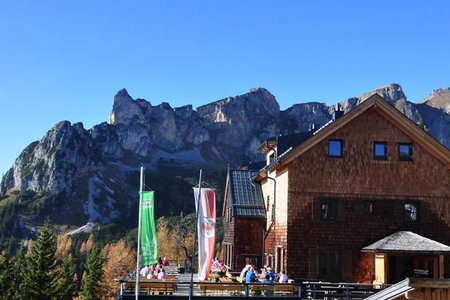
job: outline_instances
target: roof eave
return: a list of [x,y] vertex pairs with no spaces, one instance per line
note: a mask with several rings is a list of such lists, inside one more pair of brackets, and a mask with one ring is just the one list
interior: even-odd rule
[[400,250],[384,249],[386,250],[380,249],[362,249],[361,252],[368,253],[377,253],[396,254],[403,254],[407,253],[412,254],[449,254],[450,252],[449,250],[444,250],[440,251],[432,250],[428,251],[424,250]]

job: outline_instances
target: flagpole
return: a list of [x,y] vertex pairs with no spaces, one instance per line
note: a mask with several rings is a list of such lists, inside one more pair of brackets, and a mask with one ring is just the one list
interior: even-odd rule
[[140,255],[140,241],[141,221],[141,196],[143,191],[144,181],[144,170],[143,166],[141,166],[140,171],[140,188],[138,204],[139,209],[138,210],[138,231],[137,248],[136,269],[136,276],[135,295],[135,299],[138,300],[139,292],[139,281],[140,271],[139,267]]
[[195,248],[197,240],[198,228],[198,218],[200,207],[199,208],[200,203],[201,193],[202,171],[202,169],[200,169],[199,180],[199,185],[198,196],[196,200],[197,201],[196,208],[196,215],[195,230],[193,246],[191,258],[191,274],[190,283],[189,296],[189,300],[191,300],[193,295],[193,280],[194,260]]

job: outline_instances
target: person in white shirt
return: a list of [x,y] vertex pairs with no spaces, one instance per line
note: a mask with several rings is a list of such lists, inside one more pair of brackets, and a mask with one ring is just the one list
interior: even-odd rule
[[281,271],[279,281],[279,283],[287,283],[288,279],[288,277],[285,273],[285,271]]
[[145,267],[141,269],[140,274],[142,276],[146,277],[148,275],[149,271],[150,270],[148,266],[145,266]]

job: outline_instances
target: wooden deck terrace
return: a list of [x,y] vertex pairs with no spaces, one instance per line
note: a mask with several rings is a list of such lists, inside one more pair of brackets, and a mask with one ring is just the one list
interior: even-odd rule
[[[216,300],[227,299],[231,298],[238,299],[250,297],[254,299],[283,299],[287,298],[329,300],[362,300],[381,290],[369,284],[336,283],[320,282],[309,282],[278,284],[249,283],[197,281],[192,283],[193,288],[192,299],[214,298]],[[169,299],[189,299],[190,282],[170,280],[163,281],[159,280],[143,280],[140,284],[140,290],[139,299]],[[135,281],[121,281],[121,291],[116,299],[124,300],[135,299]]]

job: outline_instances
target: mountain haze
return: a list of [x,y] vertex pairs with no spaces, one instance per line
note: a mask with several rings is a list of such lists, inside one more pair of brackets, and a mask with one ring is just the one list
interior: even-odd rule
[[[136,222],[137,192],[139,188],[139,168],[142,164],[146,170],[146,184],[156,191],[156,215],[177,215],[194,211],[191,188],[196,184],[199,169],[203,168],[207,184],[218,189],[218,200],[221,202],[227,167],[234,168],[243,163],[264,159],[258,151],[261,141],[279,134],[290,134],[309,130],[311,124],[323,125],[331,120],[335,107],[316,102],[296,104],[285,110],[281,110],[275,97],[265,88],[255,88],[244,94],[215,101],[194,109],[191,105],[173,108],[167,103],[154,105],[143,99],[133,99],[124,88],[115,95],[109,122],[99,124],[90,129],[85,129],[81,123],[60,122],[50,129],[41,140],[31,143],[19,156],[10,170],[1,178],[0,193],[5,201],[13,202],[15,191],[28,191],[44,199],[33,214],[21,215],[27,224],[38,222],[47,214],[55,223],[79,225],[89,222],[119,222],[134,226]],[[422,118],[432,136],[450,149],[450,89],[437,89],[419,104],[409,103],[399,84],[389,84],[358,96],[338,102],[346,113],[375,93],[379,94],[416,123]]]

